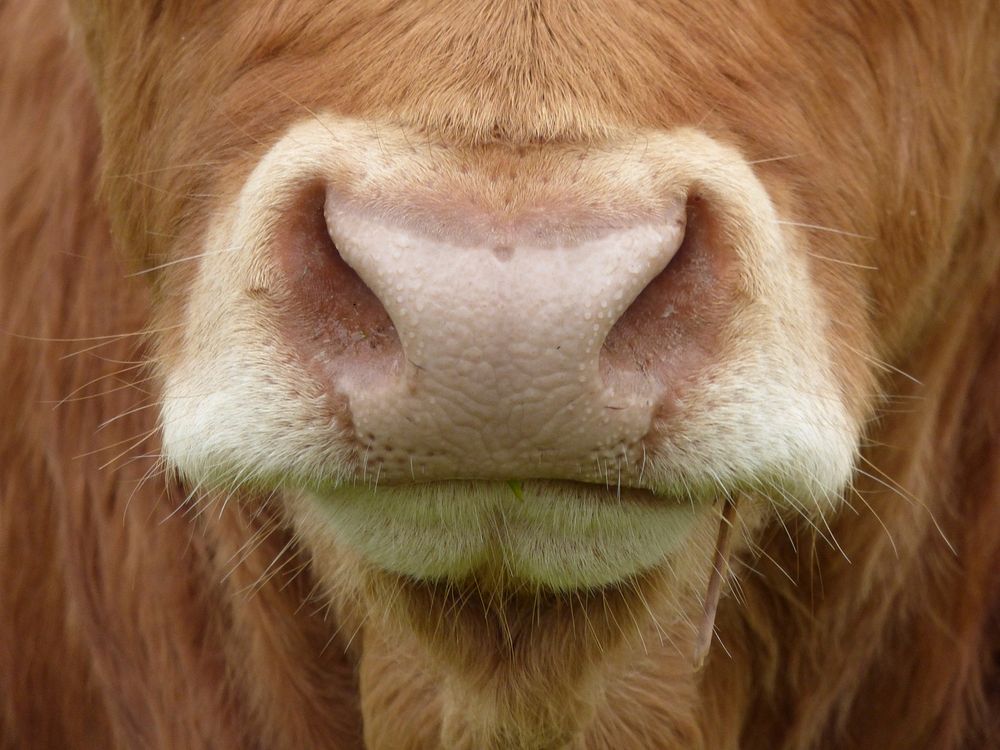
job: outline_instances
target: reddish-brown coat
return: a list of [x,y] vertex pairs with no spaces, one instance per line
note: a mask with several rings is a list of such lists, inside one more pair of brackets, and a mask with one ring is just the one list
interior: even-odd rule
[[[396,117],[442,139],[460,142],[586,140],[619,123],[663,128],[691,122],[741,147],[757,167],[784,214],[874,238],[816,233],[815,255],[878,267],[878,273],[817,259],[812,273],[837,309],[834,335],[854,380],[844,384],[862,415],[875,369],[850,352],[860,349],[921,377],[921,387],[895,373],[881,373],[880,389],[890,395],[873,419],[850,510],[830,520],[842,554],[796,518],[759,541],[765,552],[741,580],[743,595],[721,605],[718,631],[731,656],[716,648],[699,683],[690,679],[682,659],[656,647],[607,676],[609,696],[588,730],[592,747],[988,747],[997,745],[996,669],[1000,507],[1000,348],[998,114],[1000,13],[984,2],[831,3],[707,3],[700,10],[587,4],[578,14],[562,14],[543,3],[464,3],[439,17],[431,4],[228,3],[73,2],[79,33],[50,4],[35,0],[0,7],[0,322],[0,741],[7,747],[351,747],[360,744],[362,708],[369,742],[383,746],[429,746],[441,730],[434,669],[377,628],[358,637],[349,601],[333,608],[314,594],[308,563],[286,548],[286,532],[259,499],[179,511],[188,489],[163,482],[155,462],[155,385],[135,362],[150,353],[144,337],[87,338],[174,325],[187,278],[156,276],[161,314],[151,323],[149,288],[129,272],[167,260],[168,236],[188,238],[169,253],[191,253],[212,195],[243,177],[262,148],[306,107]],[[96,199],[98,152],[106,169],[101,200]],[[548,44],[553,38],[574,39],[572,50]],[[111,244],[133,253],[130,266]],[[265,541],[239,552],[258,533]]]

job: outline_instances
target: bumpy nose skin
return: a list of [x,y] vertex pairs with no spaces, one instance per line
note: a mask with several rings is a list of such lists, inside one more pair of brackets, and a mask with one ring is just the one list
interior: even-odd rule
[[341,204],[332,194],[326,202],[327,225],[340,254],[383,303],[397,330],[406,364],[393,377],[382,377],[360,366],[343,369],[337,388],[347,396],[356,437],[364,447],[366,465],[377,465],[382,478],[394,481],[544,477],[607,481],[607,467],[632,454],[649,429],[657,397],[649,383],[602,371],[599,354],[610,329],[640,293],[669,264],[684,238],[685,204],[680,199],[655,221],[563,241],[529,236],[499,245],[484,241],[455,244],[399,224],[388,223]]

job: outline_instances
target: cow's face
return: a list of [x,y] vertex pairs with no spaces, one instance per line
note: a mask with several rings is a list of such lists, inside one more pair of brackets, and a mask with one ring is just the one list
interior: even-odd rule
[[[106,125],[109,196],[118,239],[156,269],[165,456],[196,486],[274,490],[308,547],[350,549],[378,569],[422,580],[478,579],[557,590],[612,586],[654,568],[703,586],[719,523],[719,499],[741,495],[747,529],[774,513],[822,514],[838,504],[873,403],[876,364],[917,330],[921,296],[948,259],[930,252],[943,227],[929,222],[927,205],[878,185],[906,183],[923,156],[899,137],[878,93],[878,68],[891,58],[894,29],[907,19],[804,1],[796,11],[765,2],[688,4],[552,3],[197,3],[193,1],[81,10]],[[925,240],[904,252],[893,249],[920,234]]]

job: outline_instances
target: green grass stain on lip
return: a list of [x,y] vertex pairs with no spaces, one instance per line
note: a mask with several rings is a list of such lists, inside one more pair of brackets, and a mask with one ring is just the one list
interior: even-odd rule
[[507,484],[516,498],[521,501],[524,501],[524,496],[522,484],[521,480],[508,480]]

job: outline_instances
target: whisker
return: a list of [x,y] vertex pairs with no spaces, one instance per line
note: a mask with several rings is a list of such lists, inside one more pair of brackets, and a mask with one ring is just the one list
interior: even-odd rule
[[[57,408],[63,404],[72,400],[73,396],[83,390],[105,379],[114,377],[141,367],[143,363],[136,363],[127,367],[119,369],[113,372],[98,376],[72,390],[67,396],[58,401],[54,402],[53,409]],[[40,403],[53,403],[49,401],[43,401]],[[147,379],[137,382],[143,382]]]
[[923,385],[923,383],[915,377],[893,365],[889,363],[867,354],[853,347],[845,342],[839,342],[844,346],[863,358],[883,371],[894,372],[904,377],[918,385]]
[[125,275],[125,278],[137,277],[143,275],[175,265],[186,262],[210,256],[224,254],[234,251],[237,248],[227,248],[220,250],[209,251],[169,261]]
[[152,169],[126,173],[116,173],[107,175],[109,179],[131,178],[177,170],[198,168],[206,166],[217,166],[226,163],[221,160],[192,162],[168,166]]
[[877,238],[874,237],[853,232],[815,224],[778,220],[777,223],[781,225],[790,226],[807,229],[826,232],[838,235],[873,241]]
[[108,419],[100,423],[97,428],[97,431],[103,430],[108,426],[113,423],[132,414],[152,408],[156,408],[160,405],[158,401],[153,401],[153,402],[135,407]]
[[65,338],[59,338],[39,337],[15,333],[10,331],[3,331],[9,336],[20,339],[45,343],[74,343],[93,342],[95,341],[104,343],[131,337],[138,337],[147,336],[151,334],[180,327],[184,324],[178,324],[154,330],[144,329],[137,331],[115,334],[102,335],[87,337]]
[[899,560],[899,552],[893,536],[888,527],[873,507],[853,485],[850,488],[851,492],[864,504],[877,520],[884,531],[889,541],[896,559]]
[[145,440],[153,436],[161,427],[157,426],[138,435],[133,435],[129,437],[73,456],[73,460],[78,460],[110,450],[114,449],[123,444],[128,443],[134,443],[135,448]]
[[791,155],[778,156],[754,160],[747,162],[749,165],[753,165],[772,162],[781,161],[797,158],[801,158],[804,154],[789,154]]
[[160,428],[157,427],[145,434],[138,440],[123,451],[115,456],[104,464],[98,468],[102,471],[112,465],[120,459],[134,450],[146,440],[155,432]]
[[879,270],[877,266],[867,265],[830,257],[809,251],[807,254],[812,257],[829,262],[850,267],[867,270],[871,270],[875,271]]
[[884,477],[885,481],[865,471],[859,467],[855,467],[856,471],[876,482],[922,508],[927,513],[940,536],[953,554],[957,556],[958,552],[944,532],[937,519],[926,503],[918,498],[880,469],[863,455],[859,457],[875,472]]
[[128,510],[133,499],[142,487],[154,476],[158,475],[161,469],[165,469],[166,463],[162,456],[157,456],[158,460],[153,463],[150,467],[143,475],[130,494],[125,503],[122,513],[122,525],[125,526],[127,514]]

